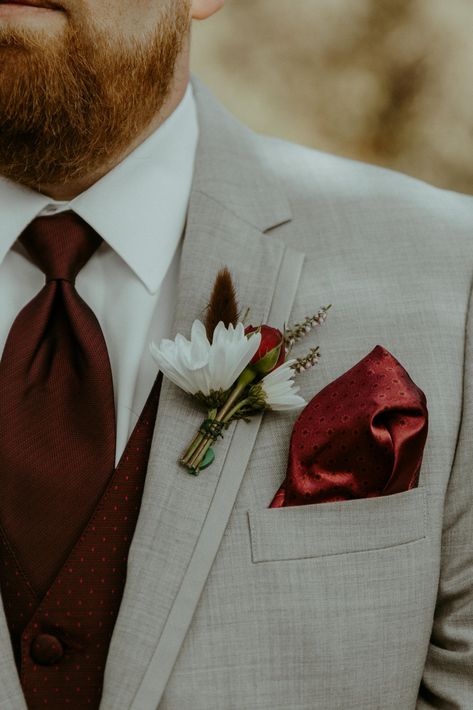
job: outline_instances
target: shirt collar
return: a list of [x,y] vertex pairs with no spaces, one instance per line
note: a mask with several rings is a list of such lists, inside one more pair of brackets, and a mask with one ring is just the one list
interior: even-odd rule
[[[192,182],[194,162],[198,137],[197,111],[192,89],[189,83],[185,96],[174,112],[157,130],[118,165],[92,186],[68,203],[56,203],[58,209],[71,209],[84,219],[118,254],[141,280],[151,293],[155,293],[159,288],[172,260],[184,229]],[[17,238],[30,222],[50,205],[56,205],[51,198],[0,177],[0,263]]]

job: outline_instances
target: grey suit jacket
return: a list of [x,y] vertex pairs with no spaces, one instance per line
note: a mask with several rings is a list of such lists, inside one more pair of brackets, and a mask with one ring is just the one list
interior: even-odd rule
[[[321,364],[299,379],[306,400],[361,359],[378,343],[388,348],[427,395],[430,427],[418,489],[386,497],[268,510],[268,505],[285,475],[289,439],[296,414],[274,414],[233,425],[216,448],[216,462],[197,478],[188,475],[176,462],[201,421],[202,413],[172,383],[164,383],[140,516],[130,552],[127,582],[108,657],[101,710],[400,710],[436,708],[469,710],[473,706],[473,322],[469,305],[473,265],[473,198],[437,189],[400,174],[255,135],[234,121],[196,81],[201,134],[182,258],[175,331],[188,334],[193,319],[202,316],[216,272],[226,264],[234,274],[242,306],[251,305],[251,320],[280,326],[315,312],[321,304],[334,304],[328,322],[311,340],[322,348]],[[0,709],[23,710],[24,706],[2,611],[0,615]]]

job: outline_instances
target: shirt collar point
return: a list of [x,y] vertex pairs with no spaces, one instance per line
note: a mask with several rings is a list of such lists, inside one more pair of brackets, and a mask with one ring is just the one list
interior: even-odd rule
[[158,293],[162,283],[161,275],[145,275],[138,273],[135,270],[135,273],[140,280],[146,288],[150,295],[154,295]]

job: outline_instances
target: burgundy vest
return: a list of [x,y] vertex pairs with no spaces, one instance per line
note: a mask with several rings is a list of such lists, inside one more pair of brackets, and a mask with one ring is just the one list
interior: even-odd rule
[[0,561],[0,587],[19,675],[28,708],[34,710],[47,706],[51,710],[98,708],[101,699],[104,669],[111,638],[121,601],[126,578],[127,559],[139,512],[159,398],[162,377],[158,377],[118,465],[90,519],[84,521],[84,529],[79,539],[70,541],[71,552],[43,598],[38,598],[16,561],[8,541],[8,530],[1,530]]

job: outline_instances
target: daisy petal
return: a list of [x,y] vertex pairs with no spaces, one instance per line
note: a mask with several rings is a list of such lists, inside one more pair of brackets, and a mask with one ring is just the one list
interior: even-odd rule
[[289,360],[262,379],[260,384],[263,395],[267,405],[270,409],[277,411],[286,411],[300,408],[306,405],[306,401],[296,393],[300,390],[295,384],[293,380],[296,374],[291,366],[295,361]]
[[175,384],[190,394],[202,393],[206,397],[213,391],[227,390],[235,383],[241,373],[249,363],[260,345],[261,335],[255,334],[249,338],[245,335],[244,326],[240,323],[234,328],[232,324],[227,327],[220,321],[213,334],[212,343],[208,340],[204,324],[196,319],[191,328],[191,340],[178,333],[174,341],[166,339],[162,341],[159,347],[152,343],[149,350],[163,373]]

